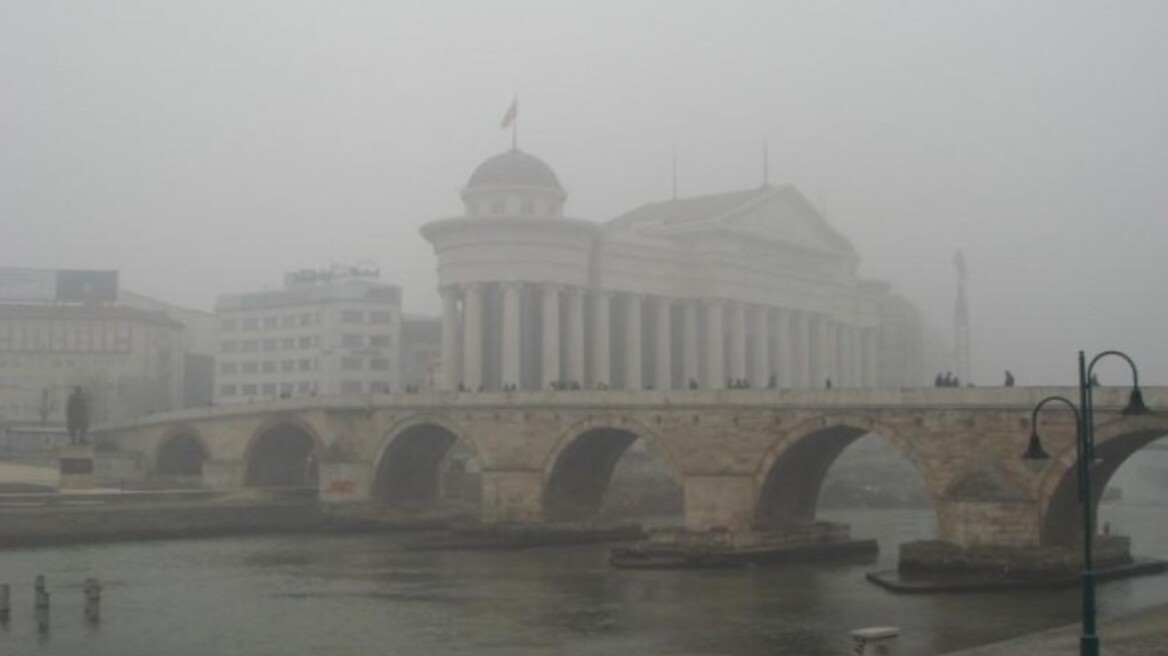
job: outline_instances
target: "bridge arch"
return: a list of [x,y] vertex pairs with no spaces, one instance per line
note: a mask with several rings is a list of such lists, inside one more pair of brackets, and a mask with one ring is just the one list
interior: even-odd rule
[[[453,454],[453,450],[462,448],[466,460],[481,462],[478,446],[467,437],[467,431],[456,423],[435,415],[415,415],[398,422],[387,431],[376,456],[372,494],[373,500],[382,504],[413,506],[434,506],[440,499],[444,473],[449,476],[451,468],[443,466]],[[465,460],[461,471],[465,472]]]
[[598,420],[590,418],[576,423],[561,434],[543,466],[544,495],[543,504],[544,521],[569,522],[590,520],[598,515],[618,462],[634,442],[641,440],[652,455],[664,463],[675,481],[679,481],[679,468],[658,434],[639,421],[626,418],[607,418]]
[[324,444],[317,430],[305,419],[292,415],[277,415],[266,420],[252,433],[245,451],[244,487],[316,487],[319,479],[319,455]]
[[154,451],[152,461],[152,473],[158,477],[191,479],[190,482],[201,481],[203,465],[210,459],[211,453],[206,441],[199,431],[192,426],[181,424],[170,429],[158,443]]
[[[1052,463],[1041,484],[1039,498],[1042,505],[1040,540],[1043,546],[1068,546],[1080,543],[1083,532],[1082,511],[1079,500],[1076,465],[1077,453],[1074,439],[1067,441],[1057,453],[1053,453]],[[1094,435],[1096,463],[1091,475],[1093,516],[1098,517],[1099,505],[1108,483],[1112,477],[1129,458],[1149,444],[1168,435],[1168,418],[1151,415],[1139,417],[1122,417],[1095,427]]]
[[924,483],[925,493],[930,504],[935,507],[937,492],[933,477],[910,441],[893,428],[868,417],[852,415],[828,415],[807,420],[782,433],[763,457],[755,475],[758,493],[755,508],[755,525],[761,528],[792,522],[803,523],[815,520],[820,493],[829,470],[846,448],[866,435],[874,435],[890,446],[912,464]]

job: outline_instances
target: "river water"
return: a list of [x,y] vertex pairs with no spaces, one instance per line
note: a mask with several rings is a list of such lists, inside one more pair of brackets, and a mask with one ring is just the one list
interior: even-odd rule
[[[848,653],[847,631],[864,626],[893,625],[902,628],[902,653],[907,656],[936,654],[1078,620],[1078,590],[999,594],[898,596],[867,583],[862,575],[877,565],[792,566],[742,571],[622,571],[606,566],[607,547],[597,546],[505,552],[422,552],[402,550],[403,535],[295,537],[285,536],[120,544],[8,551],[0,555],[0,581],[12,584],[13,618],[0,632],[0,653],[108,656],[208,656],[214,654],[300,656],[385,654],[522,655],[526,654],[837,655]],[[860,510],[822,514],[825,518],[851,522],[854,535],[877,537],[883,546],[879,566],[894,566],[896,542],[931,535],[933,518],[929,510]],[[1168,505],[1107,506],[1100,516],[1117,532],[1132,532],[1136,551],[1168,558]],[[1168,575],[1102,584],[1100,611],[1105,616],[1168,601]],[[47,637],[37,636],[31,613],[33,577],[45,573],[52,596],[52,629]],[[92,575],[104,583],[102,622],[95,628],[84,623],[81,583]]]

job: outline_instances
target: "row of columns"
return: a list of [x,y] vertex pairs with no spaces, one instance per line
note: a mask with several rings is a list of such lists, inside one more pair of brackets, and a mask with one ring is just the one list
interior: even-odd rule
[[[822,314],[718,300],[687,300],[532,284],[540,306],[539,342],[541,387],[571,383],[596,387],[612,386],[613,345],[621,345],[622,389],[687,387],[718,388],[745,382],[754,387],[823,387],[829,380],[836,386],[874,386],[876,382],[876,329],[839,323]],[[485,341],[489,333],[498,339],[500,386],[521,388],[521,361],[522,288],[520,283],[501,283],[500,331],[488,331],[485,325],[487,310],[486,283],[442,289],[443,302],[440,385],[446,389],[480,390],[486,387]],[[652,322],[651,371],[643,371],[645,333],[642,319],[647,314]],[[614,300],[619,297],[623,305],[621,335],[611,336]],[[674,353],[674,308],[679,305],[681,345]],[[591,325],[586,338],[586,300],[591,306]]]

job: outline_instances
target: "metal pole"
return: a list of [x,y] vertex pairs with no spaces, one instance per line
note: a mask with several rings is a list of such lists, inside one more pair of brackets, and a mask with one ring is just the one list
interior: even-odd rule
[[1092,395],[1085,360],[1084,351],[1079,351],[1079,374],[1080,402],[1082,417],[1078,434],[1080,491],[1083,514],[1083,555],[1084,559],[1081,577],[1082,601],[1082,633],[1080,641],[1080,656],[1099,656],[1099,639],[1096,633],[1096,614],[1095,585],[1092,554],[1092,545],[1094,529],[1090,473],[1090,469],[1093,458],[1093,426]]

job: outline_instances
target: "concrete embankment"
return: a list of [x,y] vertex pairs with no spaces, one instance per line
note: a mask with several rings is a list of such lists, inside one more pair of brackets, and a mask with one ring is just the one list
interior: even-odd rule
[[371,512],[327,512],[315,499],[292,493],[238,496],[201,492],[147,493],[0,495],[0,548],[161,539],[172,539],[274,533],[357,532],[442,526],[443,521],[397,520],[382,518]]
[[[1098,627],[1102,653],[1112,656],[1168,656],[1168,605],[1162,605],[1130,614],[1101,621]],[[1074,624],[972,649],[952,653],[945,656],[1064,656],[1078,653],[1079,647],[1080,625]]]

